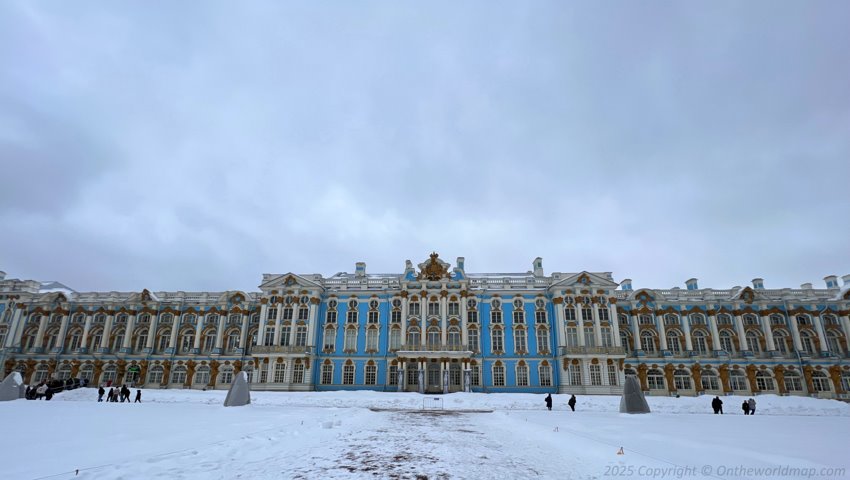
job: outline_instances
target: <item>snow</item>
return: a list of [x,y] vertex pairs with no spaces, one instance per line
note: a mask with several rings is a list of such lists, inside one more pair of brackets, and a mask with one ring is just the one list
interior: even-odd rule
[[[0,404],[0,418],[7,434],[0,436],[0,448],[6,459],[2,478],[105,479],[165,478],[171,479],[358,478],[598,478],[850,478],[846,447],[850,406],[842,402],[801,397],[757,396],[757,415],[743,418],[740,407],[744,397],[723,396],[725,415],[711,415],[710,396],[693,398],[647,397],[653,413],[646,415],[618,414],[619,396],[578,396],[577,412],[570,412],[566,404],[569,395],[553,395],[554,411],[545,411],[544,395],[458,393],[434,397],[411,393],[352,392],[252,393],[252,404],[236,408],[224,408],[225,391],[143,390],[143,404],[96,403],[96,389],[80,389],[59,394],[50,401],[14,400]],[[744,468],[785,468],[767,473]]]

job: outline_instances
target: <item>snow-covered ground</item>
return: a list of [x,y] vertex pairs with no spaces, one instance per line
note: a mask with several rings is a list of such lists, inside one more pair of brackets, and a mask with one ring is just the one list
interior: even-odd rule
[[5,459],[0,479],[138,479],[157,478],[179,479],[450,478],[612,478],[850,478],[847,443],[850,436],[850,405],[836,401],[759,395],[756,416],[743,417],[740,407],[743,397],[724,397],[725,416],[710,414],[710,398],[647,398],[654,413],[647,415],[618,414],[619,397],[580,397],[576,413],[568,411],[566,395],[555,395],[555,410],[546,412],[542,394],[453,394],[435,397],[408,393],[344,392],[281,393],[253,392],[251,406],[223,408],[224,391],[145,390],[142,404],[97,403],[94,388],[61,393],[48,402],[20,400],[0,403],[0,451]]

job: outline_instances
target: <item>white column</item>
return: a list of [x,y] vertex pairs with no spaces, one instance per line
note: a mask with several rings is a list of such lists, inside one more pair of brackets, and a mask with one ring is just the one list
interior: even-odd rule
[[401,341],[402,345],[407,344],[407,339],[406,334],[408,322],[409,300],[407,296],[402,297],[402,307],[401,314],[402,317],[401,322]]
[[468,345],[468,335],[467,310],[468,312],[467,303],[468,297],[460,297],[461,328],[462,344],[466,348],[465,346]]
[[243,355],[246,350],[248,346],[248,340],[247,336],[249,319],[250,319],[250,315],[246,315],[245,313],[242,313],[240,319],[241,330],[240,333],[240,340],[239,347],[242,349]]
[[577,328],[578,346],[583,348],[586,344],[585,339],[584,329],[583,306],[583,304],[580,309],[577,304],[576,309],[576,320]]
[[666,334],[666,329],[664,315],[658,316],[653,312],[652,314],[658,328],[659,338],[659,346],[661,351],[667,351],[668,349]]
[[619,324],[619,319],[616,307],[616,304],[610,302],[608,306],[609,310],[609,321],[611,322],[614,345],[617,347],[623,347],[620,335]]
[[594,334],[595,344],[600,347],[602,346],[601,327],[601,323],[598,312],[596,304],[591,304],[592,317],[593,321]]
[[202,331],[206,316],[206,312],[201,312],[197,317],[197,322],[195,328],[195,335],[193,347],[194,350],[200,350],[201,337]]
[[56,348],[64,348],[65,337],[67,330],[68,324],[71,317],[69,311],[69,315],[63,315],[60,324],[60,328],[57,337],[56,341],[53,347]]
[[[765,344],[768,351],[775,351],[776,349],[773,338],[772,331],[772,327],[770,323],[770,319],[769,315],[765,315],[760,312],[760,318],[762,326],[762,331],[765,337]],[[760,308],[764,311],[764,305]]]
[[122,348],[126,349],[131,348],[135,325],[136,314],[131,314],[128,318],[125,331],[125,336],[123,340]]
[[41,348],[42,346],[46,327],[50,314],[41,314],[39,325],[37,332],[34,346],[37,348]]
[[13,316],[12,323],[16,329],[14,336],[11,344],[9,344],[7,340],[7,346],[12,347],[18,347],[22,349],[23,346],[21,344],[22,335],[25,329],[26,322],[24,318],[24,308],[17,308]]
[[693,350],[689,317],[686,313],[680,313],[680,321],[682,326],[683,332],[685,339],[685,350],[689,352]]
[[[281,324],[282,315],[285,305],[283,304],[278,304],[275,319],[275,328],[274,332],[273,345],[277,346],[280,344],[281,332],[282,327]],[[268,373],[271,374],[271,371]],[[293,314],[294,317],[294,311]]]
[[561,347],[565,347],[565,326],[564,307],[564,303],[557,304],[553,302],[553,309],[555,313],[556,319],[556,336],[557,342],[556,349],[556,353],[559,353]]
[[81,341],[80,348],[83,349],[87,348],[88,342],[88,338],[93,318],[92,314],[88,313],[85,318],[83,333]]
[[[743,323],[742,317],[738,312],[734,315],[735,326],[738,338],[739,350],[740,351],[750,350],[746,341],[746,334]],[[736,313],[740,307],[736,305],[734,309]]]
[[[716,313],[708,316],[710,330],[712,341],[712,347],[714,351],[720,350],[719,336],[719,332],[717,326]],[[710,311],[714,309],[714,306],[709,306]]]
[[[265,345],[265,331],[267,319],[268,311],[268,304],[261,304],[260,315],[260,320],[258,324],[258,345]],[[247,344],[243,347],[243,348],[247,348]]]
[[159,314],[158,310],[155,314],[151,315],[149,327],[148,336],[145,347],[148,351],[152,351],[158,326]]
[[223,335],[227,318],[229,314],[224,314],[221,312],[219,312],[219,319],[216,338],[215,343],[215,347],[213,348],[219,349],[219,353],[222,348],[223,339]]
[[638,317],[631,312],[629,312],[629,317],[630,323],[632,330],[634,349],[636,351],[642,350],[639,325],[638,321]]
[[820,344],[820,352],[828,352],[828,346],[823,326],[822,318],[820,314],[813,315],[814,323]]
[[846,315],[842,315],[840,319],[843,330],[847,351],[850,352],[850,316]]
[[115,317],[114,312],[109,312],[106,318],[104,327],[103,336],[101,340],[100,348],[105,349],[109,348],[109,341],[111,336],[113,323]]
[[802,346],[800,337],[799,328],[796,317],[797,316],[790,313],[791,306],[789,305],[789,311],[786,312],[791,328],[793,344],[795,351],[802,351]]
[[172,328],[170,334],[170,338],[169,347],[173,350],[171,351],[177,353],[177,339],[179,328],[180,322],[181,324],[182,313],[177,313],[179,314],[173,315],[172,322]]
[[308,326],[308,331],[307,346],[313,346],[315,341],[317,325],[318,323],[317,314],[318,316],[318,304],[311,301],[309,305]]

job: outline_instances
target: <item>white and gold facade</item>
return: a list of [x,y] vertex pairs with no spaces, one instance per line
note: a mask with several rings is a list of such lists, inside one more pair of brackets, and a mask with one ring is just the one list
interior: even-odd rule
[[633,289],[630,280],[615,282],[610,272],[545,273],[539,257],[527,273],[467,274],[462,256],[452,268],[435,253],[415,268],[409,260],[401,274],[367,274],[365,264],[357,263],[355,272],[332,275],[265,274],[257,292],[76,292],[60,284],[0,278],[0,361],[7,373],[17,369],[30,384],[52,378],[85,378],[94,383],[132,383],[147,388],[227,388],[236,372],[246,370],[254,390],[294,391],[356,389],[431,392],[554,392],[586,394],[619,394],[625,374],[637,374],[645,391],[655,395],[738,394],[778,393],[846,398],[850,387],[850,367],[846,363],[850,349],[850,276],[825,278],[827,288],[765,289],[760,278],[745,288],[701,289],[694,278],[686,282],[686,289]]

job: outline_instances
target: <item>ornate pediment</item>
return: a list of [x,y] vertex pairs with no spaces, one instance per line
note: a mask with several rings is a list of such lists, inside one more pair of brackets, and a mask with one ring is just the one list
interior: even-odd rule
[[416,279],[422,280],[437,281],[444,278],[449,279],[450,275],[448,271],[449,264],[440,260],[437,253],[433,252],[430,256],[430,260],[423,263],[419,264],[420,271]]

